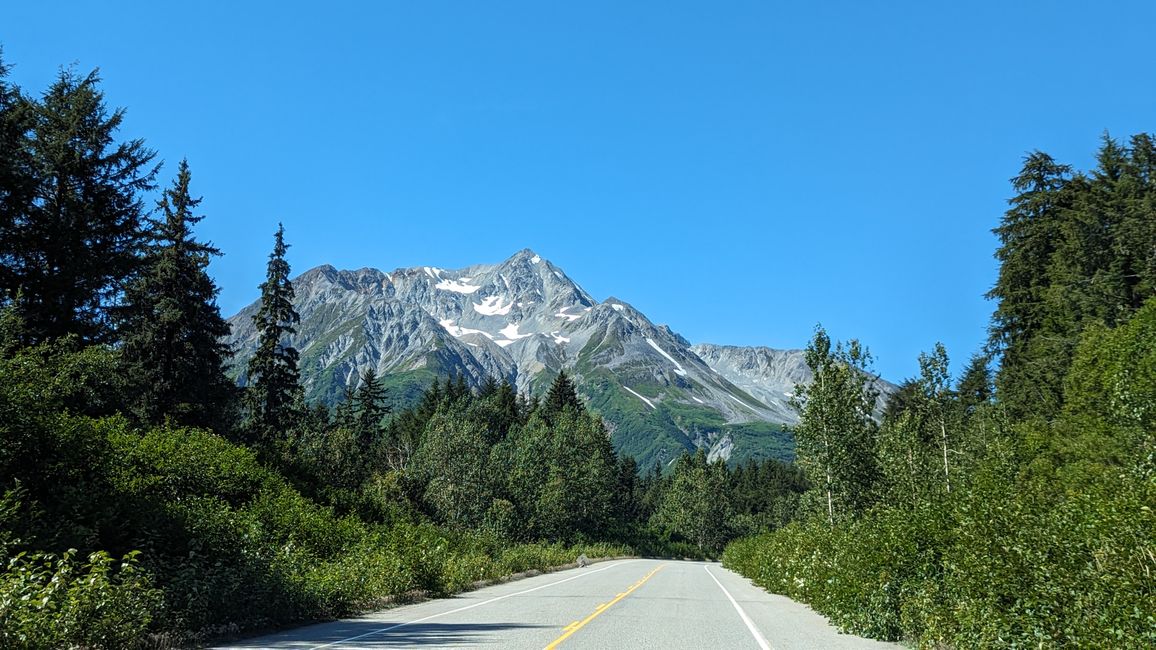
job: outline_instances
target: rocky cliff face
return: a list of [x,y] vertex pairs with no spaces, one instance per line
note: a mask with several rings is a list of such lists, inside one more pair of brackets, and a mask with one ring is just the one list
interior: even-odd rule
[[[799,416],[790,403],[797,385],[808,385],[812,380],[812,373],[805,360],[803,349],[783,350],[761,347],[726,346],[710,344],[698,344],[690,348],[719,374],[761,401],[787,424],[796,424]],[[879,394],[876,411],[877,416],[881,416],[888,397],[898,389],[895,385],[875,376],[872,381],[872,387]]]
[[[385,378],[393,398],[404,403],[436,377],[461,374],[476,386],[490,376],[508,379],[522,392],[542,392],[561,368],[573,374],[592,408],[605,418],[619,448],[637,457],[644,466],[671,460],[683,451],[704,447],[715,457],[739,459],[770,456],[790,458],[793,447],[782,426],[797,419],[787,401],[796,383],[810,379],[800,351],[691,345],[667,326],[657,326],[626,302],[613,298],[598,302],[556,266],[528,249],[501,263],[451,270],[429,267],[400,269],[387,273],[373,269],[340,272],[329,265],[311,269],[293,280],[301,322],[291,343],[300,351],[302,377],[309,398],[334,402],[369,367]],[[230,319],[234,331],[230,341],[238,352],[235,366],[241,370],[257,345],[252,319],[256,302]]]

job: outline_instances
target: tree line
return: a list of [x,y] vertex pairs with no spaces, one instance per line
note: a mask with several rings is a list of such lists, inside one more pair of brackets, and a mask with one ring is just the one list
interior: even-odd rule
[[1140,133],[1124,144],[1105,135],[1093,171],[1077,172],[1039,151],[1028,155],[1012,184],[1015,193],[997,228],[999,275],[988,296],[996,302],[988,343],[953,379],[943,344],[919,356],[919,375],[902,383],[879,423],[870,417],[874,396],[864,378],[871,358],[860,342],[835,343],[819,328],[806,353],[816,381],[797,390],[801,421],[795,431],[799,462],[812,488],[802,499],[802,520],[774,532],[732,543],[724,561],[765,587],[809,603],[847,630],[884,639],[904,639],[923,647],[1151,647],[1156,641],[1156,518],[1156,465],[1156,182],[1152,136]]

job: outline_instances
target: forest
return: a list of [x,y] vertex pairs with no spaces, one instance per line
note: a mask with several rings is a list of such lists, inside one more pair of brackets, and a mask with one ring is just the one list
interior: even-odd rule
[[107,106],[98,74],[67,68],[38,96],[7,82],[7,69],[0,59],[0,563],[0,646],[15,648],[181,647],[360,612],[416,598],[452,594],[487,580],[565,566],[583,553],[592,558],[636,555],[717,558],[730,540],[778,528],[795,519],[808,484],[800,468],[770,460],[730,468],[699,453],[645,469],[613,450],[604,424],[580,399],[573,380],[561,373],[544,395],[520,395],[504,380],[473,388],[452,376],[432,384],[413,407],[392,413],[380,378],[369,372],[355,380],[337,406],[305,402],[295,349],[286,343],[297,321],[285,229],[276,227],[261,289],[259,349],[246,366],[247,385],[237,387],[209,263],[222,252],[194,236],[200,212],[190,165],[182,160],[166,183],[159,157],[143,140],[118,138],[127,113]]
[[948,372],[948,354],[941,344],[919,356],[919,375],[903,383],[881,422],[872,421],[862,373],[871,357],[858,341],[835,345],[819,330],[806,351],[817,381],[802,391],[802,422],[795,430],[799,464],[812,487],[803,497],[798,521],[774,531],[736,541],[727,546],[723,562],[767,589],[806,602],[847,631],[883,639],[904,640],[921,647],[1077,647],[1148,648],[1156,646],[1156,282],[1156,143],[1149,134],[1135,135],[1125,145],[1105,134],[1092,171],[1076,171],[1039,151],[1029,154],[1011,185],[1015,193],[997,229],[999,276],[988,297],[995,302],[988,343],[954,382]]

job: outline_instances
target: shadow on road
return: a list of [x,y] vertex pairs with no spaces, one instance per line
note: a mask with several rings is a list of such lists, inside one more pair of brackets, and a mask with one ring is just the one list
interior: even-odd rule
[[[320,645],[335,650],[343,648],[450,647],[500,643],[500,632],[505,630],[542,628],[550,626],[503,623],[419,623],[393,628],[398,624],[381,621],[342,621],[339,629],[321,630],[314,628],[314,634],[267,638],[259,647],[288,649],[315,648]],[[257,647],[245,642],[232,647]]]

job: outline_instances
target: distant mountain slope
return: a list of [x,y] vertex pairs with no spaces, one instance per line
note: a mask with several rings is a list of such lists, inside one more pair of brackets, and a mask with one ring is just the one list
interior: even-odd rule
[[[722,376],[761,401],[787,424],[796,424],[799,416],[790,403],[797,385],[808,385],[812,379],[812,373],[806,363],[803,350],[782,350],[759,346],[753,347],[696,344],[690,349]],[[877,415],[881,415],[887,400],[897,389],[896,385],[880,378],[874,378],[872,384],[879,395],[876,409]]]
[[[556,266],[527,249],[501,263],[449,270],[432,267],[405,268],[386,273],[373,269],[341,272],[328,265],[311,269],[293,280],[301,322],[292,343],[301,353],[302,378],[309,398],[337,402],[344,388],[369,367],[385,378],[393,399],[402,403],[412,400],[435,377],[462,374],[475,386],[490,376],[509,379],[520,391],[541,393],[561,368],[573,373],[590,404],[607,422],[617,447],[635,456],[643,466],[669,461],[685,450],[706,448],[712,456],[739,460],[751,457],[792,457],[792,444],[782,425],[796,420],[782,393],[787,379],[804,376],[799,353],[759,349],[771,354],[766,364],[758,354],[747,361],[732,348],[692,345],[666,326],[657,326],[626,302],[611,297],[600,304]],[[239,381],[245,382],[243,367],[257,345],[252,319],[256,302],[231,318]]]

